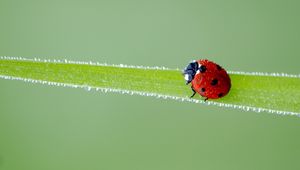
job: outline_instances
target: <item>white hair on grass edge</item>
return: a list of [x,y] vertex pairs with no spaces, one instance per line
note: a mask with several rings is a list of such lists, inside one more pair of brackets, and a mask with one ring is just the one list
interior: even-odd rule
[[198,103],[207,105],[211,105],[221,107],[237,109],[244,111],[264,112],[277,114],[280,115],[291,115],[300,116],[300,113],[294,112],[275,110],[265,108],[261,108],[249,106],[247,106],[232,104],[221,103],[213,101],[207,101],[195,99],[193,99],[186,97],[180,97],[155,93],[151,93],[139,91],[135,91],[129,90],[119,89],[100,87],[96,87],[85,85],[80,85],[65,83],[55,82],[40,80],[31,79],[27,78],[17,77],[12,76],[0,75],[0,78],[8,80],[16,80],[33,83],[36,84],[40,84],[52,86],[56,86],[74,88],[82,88],[88,91],[94,90],[97,91],[106,93],[109,92],[131,95],[138,95],[143,96],[154,97],[164,99],[170,99],[183,102],[187,102]]
[[300,78],[300,74],[296,75],[295,74],[279,73],[270,73],[256,72],[252,72],[236,71],[227,71],[229,75],[230,74],[242,75],[257,76],[264,76],[279,77],[285,77],[296,78]]
[[[122,68],[128,68],[143,69],[162,70],[170,70],[179,71],[182,70],[178,68],[174,69],[169,68],[162,66],[138,66],[122,64],[112,64],[102,63],[90,61],[75,61],[64,59],[45,59],[35,58],[31,59],[23,57],[0,56],[0,60],[11,60],[22,61],[39,62],[52,63],[71,64],[87,65],[98,66],[106,66]],[[262,76],[281,77],[300,78],[300,74],[296,74],[278,73],[274,73],[254,72],[234,71],[226,71],[230,74],[243,75],[258,76]]]
[[90,61],[75,61],[64,59],[44,59],[36,58],[30,59],[22,57],[16,57],[0,56],[0,59],[3,60],[13,60],[20,61],[39,62],[50,63],[69,64],[74,64],[83,65],[102,66],[106,66],[122,68],[129,68],[144,69],[163,70],[180,70],[178,69],[171,69],[166,67],[160,66],[138,66],[122,64],[112,64],[102,63]]

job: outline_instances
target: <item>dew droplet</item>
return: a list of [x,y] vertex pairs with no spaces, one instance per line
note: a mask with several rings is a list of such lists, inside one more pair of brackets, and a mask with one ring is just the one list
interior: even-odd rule
[[91,91],[92,88],[89,86],[84,86],[84,88],[83,86],[84,90],[89,91]]

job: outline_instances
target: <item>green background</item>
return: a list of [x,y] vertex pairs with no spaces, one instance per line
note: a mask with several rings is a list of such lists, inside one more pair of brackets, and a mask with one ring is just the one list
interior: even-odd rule
[[[110,93],[106,94],[75,89],[45,86],[15,81],[0,80],[0,170],[65,170],[98,169],[159,170],[238,169],[290,169],[300,169],[299,161],[300,151],[300,118],[293,116],[281,116],[264,113],[245,112],[209,106],[137,96],[130,96]],[[164,66],[172,68],[183,68],[190,60],[204,57],[217,62],[229,70],[272,72],[299,73],[300,41],[300,2],[287,0],[255,0],[241,1],[237,0],[185,1],[166,0],[142,1],[106,1],[28,0],[24,1],[0,0],[0,55],[15,56],[78,60],[153,66]]]

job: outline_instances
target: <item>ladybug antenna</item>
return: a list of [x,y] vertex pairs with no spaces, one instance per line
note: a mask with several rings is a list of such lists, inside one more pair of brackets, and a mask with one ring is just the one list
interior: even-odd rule
[[195,61],[190,62],[187,66],[183,71],[184,78],[186,82],[186,84],[188,84],[193,80],[195,75],[198,70],[198,62],[194,60]]

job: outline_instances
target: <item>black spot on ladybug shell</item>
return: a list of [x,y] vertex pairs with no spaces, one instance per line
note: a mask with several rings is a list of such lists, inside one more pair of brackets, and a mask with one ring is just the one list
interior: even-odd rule
[[211,82],[211,85],[214,86],[218,84],[218,80],[217,79],[213,79]]
[[223,95],[223,93],[219,93],[218,96],[218,97],[222,97]]
[[217,64],[216,66],[219,71],[223,69],[222,68],[221,66]]
[[207,70],[206,66],[202,65],[199,67],[199,71],[202,73],[203,73]]
[[200,90],[201,92],[205,92],[205,88],[201,88]]

